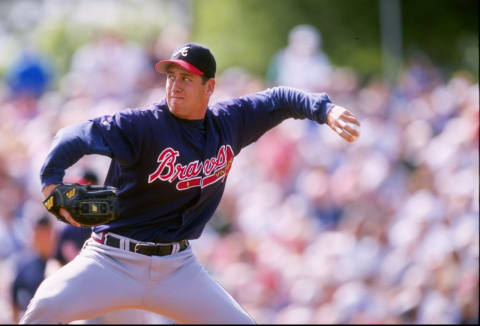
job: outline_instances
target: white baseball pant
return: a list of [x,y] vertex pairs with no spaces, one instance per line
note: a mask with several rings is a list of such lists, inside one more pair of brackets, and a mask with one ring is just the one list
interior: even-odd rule
[[194,256],[191,246],[180,252],[165,256],[148,256],[100,244],[90,238],[78,256],[42,282],[21,319],[20,324],[33,323],[37,324],[60,323],[65,324],[75,320],[89,319],[115,310],[132,308],[148,310],[162,315],[178,323],[227,324],[254,324],[254,321],[230,295],[212,278]]

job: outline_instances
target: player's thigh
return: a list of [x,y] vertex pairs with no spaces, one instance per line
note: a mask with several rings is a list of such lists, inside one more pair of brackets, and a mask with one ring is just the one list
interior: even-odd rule
[[254,321],[247,313],[225,289],[210,276],[193,255],[191,259],[184,265],[163,281],[158,283],[154,293],[149,301],[151,309],[179,323],[200,323],[209,324],[213,323],[222,324],[253,324]]
[[114,267],[116,262],[109,262],[108,256],[96,255],[86,255],[82,253],[73,260],[46,279],[40,286],[31,301],[22,322],[29,323],[65,323],[79,319],[89,319],[117,308],[128,307],[132,305],[136,285],[120,271]]

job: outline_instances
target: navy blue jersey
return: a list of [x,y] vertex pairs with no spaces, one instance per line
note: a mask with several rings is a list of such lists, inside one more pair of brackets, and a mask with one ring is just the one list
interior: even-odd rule
[[276,87],[261,92],[210,105],[203,120],[182,120],[173,115],[164,101],[145,109],[128,109],[113,115],[103,116],[86,122],[61,129],[55,137],[50,151],[41,171],[42,187],[50,184],[61,183],[66,169],[88,153],[106,155],[113,158],[104,184],[118,188],[120,207],[120,219],[101,226],[93,227],[94,232],[109,231],[142,241],[167,242],[198,238],[219,204],[234,157],[246,146],[255,141],[267,131],[287,118],[308,119],[325,124],[327,112],[334,106],[326,93],[307,93],[293,88]]

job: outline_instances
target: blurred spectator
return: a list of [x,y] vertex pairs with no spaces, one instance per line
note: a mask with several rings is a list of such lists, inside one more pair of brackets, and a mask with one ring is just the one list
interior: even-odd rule
[[12,303],[13,321],[17,323],[26,309],[28,304],[35,293],[39,285],[44,279],[48,260],[51,256],[54,246],[54,229],[51,219],[46,215],[34,220],[33,231],[31,239],[30,247],[19,253],[15,260],[17,266],[15,276],[11,288],[11,297]]
[[9,92],[7,100],[9,100],[8,104],[2,108],[2,113],[7,113],[6,120],[12,119],[12,128],[24,129],[25,125],[34,120],[40,112],[39,101],[42,95],[49,90],[52,83],[53,75],[53,71],[48,59],[31,49],[26,49],[21,53],[16,61],[8,71],[5,78],[5,82]]
[[7,175],[5,176],[0,176],[0,259],[5,259],[25,247],[26,243],[24,236],[24,230],[26,222],[21,218],[24,214],[25,190],[24,184],[22,184],[20,180]]
[[269,65],[267,73],[267,79],[271,85],[278,85],[289,86],[302,89],[308,91],[324,91],[329,84],[331,70],[331,66],[327,55],[323,52],[322,45],[322,37],[316,28],[310,25],[298,25],[291,30],[288,36],[288,44],[286,48],[280,50],[272,59]]
[[24,50],[17,60],[9,70],[5,79],[13,97],[38,98],[49,88],[53,77],[51,68],[48,62],[41,56],[32,50]]
[[78,49],[74,54],[72,59],[70,75],[74,87],[71,91],[89,96],[95,101],[105,98],[112,98],[120,100],[126,103],[130,103],[135,95],[139,81],[140,81],[145,71],[149,71],[153,68],[148,65],[147,58],[143,50],[137,45],[127,40],[117,32],[113,30],[107,30],[99,33],[94,40]]
[[71,177],[66,179],[65,182],[70,183],[78,183],[84,185],[97,185],[98,183],[98,177],[97,173],[93,170],[89,168],[86,168],[83,172],[81,177],[79,178],[71,178]]

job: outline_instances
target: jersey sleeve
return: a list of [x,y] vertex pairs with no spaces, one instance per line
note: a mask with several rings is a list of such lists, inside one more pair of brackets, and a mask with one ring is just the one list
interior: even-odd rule
[[296,89],[288,87],[274,87],[264,91],[245,96],[228,101],[219,103],[219,107],[222,112],[226,127],[231,133],[234,141],[235,153],[237,153],[244,147],[255,141],[266,132],[283,121],[288,118],[301,119],[309,119],[322,124],[326,122],[326,117],[329,111],[334,105],[326,93],[309,93]]
[[103,116],[92,120],[95,127],[101,135],[104,142],[111,152],[111,156],[117,160],[123,165],[128,166],[134,165],[138,160],[142,145],[143,136],[151,129],[145,120],[149,119],[142,119],[142,114],[141,110],[135,110],[129,109],[116,114]]
[[138,156],[137,137],[131,121],[127,121],[127,117],[121,113],[111,116],[104,116],[85,122],[65,127],[59,130],[55,136],[48,154],[40,172],[42,187],[51,184],[58,184],[62,182],[66,169],[76,163],[79,159],[85,155],[94,154],[104,155],[116,159],[123,164],[134,164]]

